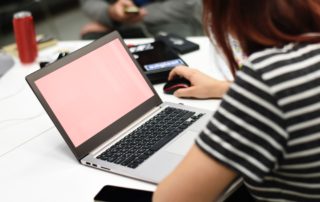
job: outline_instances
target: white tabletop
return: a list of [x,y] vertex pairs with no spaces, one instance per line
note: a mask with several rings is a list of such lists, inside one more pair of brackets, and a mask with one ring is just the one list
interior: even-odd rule
[[[73,201],[82,202],[93,201],[93,197],[103,186],[107,184],[152,190],[155,190],[155,185],[150,184],[80,165],[53,124],[30,89],[25,81],[25,76],[38,69],[38,64],[27,65],[23,66],[16,60],[15,66],[8,71],[0,80],[0,185],[0,201],[30,201],[34,202],[41,201]],[[200,50],[187,54],[181,56],[190,67],[194,67],[218,79],[231,79],[231,76],[224,62],[219,56],[206,37],[192,37],[188,39],[200,44]],[[159,84],[154,86],[163,101],[168,101],[176,103],[182,103],[215,111],[221,100],[203,100],[181,99],[175,97],[171,95],[165,95],[162,91],[163,84]],[[60,42],[57,46],[41,51],[38,60],[47,60],[56,57],[57,53],[62,50],[74,51],[90,42],[87,41],[73,41],[69,42]],[[153,39],[135,39],[126,41],[131,44],[136,44],[149,42]]]

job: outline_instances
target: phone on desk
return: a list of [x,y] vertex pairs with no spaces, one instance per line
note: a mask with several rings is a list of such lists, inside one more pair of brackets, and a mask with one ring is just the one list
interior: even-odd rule
[[102,188],[94,198],[94,202],[151,202],[152,200],[152,196],[153,192],[149,191],[134,189],[109,185],[107,185]]
[[185,54],[194,51],[199,50],[200,46],[197,44],[188,40],[187,39],[176,34],[170,33],[161,32],[154,38],[158,41],[162,41],[165,43],[174,50],[178,52],[180,54]]

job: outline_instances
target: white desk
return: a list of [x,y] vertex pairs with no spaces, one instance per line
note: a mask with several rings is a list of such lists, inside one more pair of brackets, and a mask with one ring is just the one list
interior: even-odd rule
[[[155,185],[142,182],[80,165],[42,108],[25,81],[24,77],[28,74],[38,69],[36,64],[26,66],[22,66],[16,60],[16,65],[11,69],[7,73],[4,77],[0,78],[0,171],[0,201],[11,202],[22,201],[39,202],[37,201],[56,202],[73,201],[82,202],[93,201],[93,197],[104,185],[109,184],[151,190],[155,190]],[[207,38],[203,37],[194,37],[189,38],[200,45],[201,50],[181,56],[192,67],[196,67],[218,79],[231,79],[230,73],[226,70],[224,62],[219,57]],[[155,88],[163,100],[177,103],[181,103],[211,110],[215,110],[221,101],[218,100],[196,100],[180,99],[170,95],[166,95],[162,93],[163,84],[157,84]],[[39,58],[46,59],[61,50],[74,50],[88,43],[83,41],[76,41],[72,42],[61,42],[56,46],[41,52]],[[128,43],[138,44],[151,41],[151,39],[138,39],[134,40],[128,40]]]

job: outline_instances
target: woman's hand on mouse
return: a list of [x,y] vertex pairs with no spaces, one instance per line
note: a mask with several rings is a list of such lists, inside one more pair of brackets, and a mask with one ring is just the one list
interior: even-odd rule
[[168,80],[170,80],[177,76],[182,77],[190,81],[191,85],[191,86],[187,88],[179,89],[178,90],[174,92],[174,95],[178,97],[184,97],[203,98],[201,99],[208,98],[221,98],[229,88],[230,82],[226,81],[222,81],[214,79],[203,73],[195,69],[189,68],[185,66],[176,66],[169,74]]

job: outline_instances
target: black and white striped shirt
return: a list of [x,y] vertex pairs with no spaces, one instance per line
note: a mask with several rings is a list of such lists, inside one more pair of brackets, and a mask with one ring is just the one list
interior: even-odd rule
[[235,170],[244,178],[245,183],[257,201],[301,201],[305,202],[312,201],[320,201],[320,44],[302,44],[292,43],[280,48],[273,48],[252,54],[248,59],[242,70],[238,72],[236,80],[224,97],[220,107],[196,141],[197,145],[212,157]]

